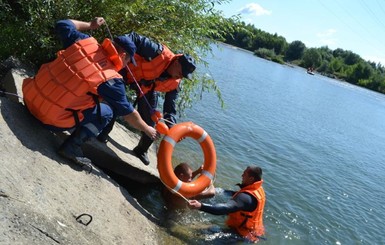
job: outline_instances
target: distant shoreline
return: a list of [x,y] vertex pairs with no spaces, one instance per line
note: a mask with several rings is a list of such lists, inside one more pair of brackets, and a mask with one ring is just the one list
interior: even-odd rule
[[252,54],[253,54],[255,53],[249,50],[244,49],[233,45],[222,42],[217,41],[219,42],[218,43],[222,44],[231,48],[246,52]]

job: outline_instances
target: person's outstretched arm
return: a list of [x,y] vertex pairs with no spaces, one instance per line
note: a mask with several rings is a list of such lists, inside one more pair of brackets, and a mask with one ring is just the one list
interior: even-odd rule
[[91,36],[82,32],[82,31],[95,29],[99,27],[104,23],[105,23],[104,18],[100,17],[96,17],[96,18],[89,22],[67,19],[58,21],[55,26],[55,30],[58,37],[62,44],[64,49],[68,48],[70,46],[77,41],[88,38]]
[[215,196],[215,189],[214,185],[210,184],[211,185],[199,194],[193,197],[193,199],[199,200],[204,199],[210,198]]
[[75,28],[79,31],[93,30],[98,28],[105,23],[105,21],[103,17],[96,17],[91,21],[87,22],[76,20],[70,19],[70,21],[74,24]]
[[156,130],[152,127],[146,124],[142,119],[139,113],[135,110],[133,112],[127,115],[123,116],[124,120],[130,124],[130,125],[139,130],[142,131],[148,136],[152,139],[154,140],[157,138],[158,134]]
[[198,209],[205,212],[215,215],[223,215],[243,210],[244,211],[253,211],[257,206],[257,202],[256,198],[255,198],[249,194],[245,193],[240,193],[237,195],[232,199],[231,199],[226,203],[212,204],[214,205],[202,203],[196,200],[190,200],[188,205],[192,209]]

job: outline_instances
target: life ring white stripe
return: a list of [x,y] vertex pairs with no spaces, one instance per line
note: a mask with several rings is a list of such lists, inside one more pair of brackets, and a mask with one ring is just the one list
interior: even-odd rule
[[196,140],[200,143],[201,143],[206,139],[207,135],[208,135],[206,131],[203,131],[203,132],[202,136],[198,139]]
[[172,189],[176,192],[178,192],[179,191],[181,187],[183,182],[180,180],[179,179],[177,185]]
[[176,144],[176,141],[172,138],[168,136],[165,136],[163,140],[164,140],[171,144],[173,148]]
[[206,176],[211,180],[215,179],[214,178],[214,176],[209,172],[205,170],[202,170],[201,174]]

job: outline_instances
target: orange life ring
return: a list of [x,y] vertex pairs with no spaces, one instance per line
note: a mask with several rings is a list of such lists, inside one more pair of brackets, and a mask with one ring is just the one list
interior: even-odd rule
[[[195,196],[199,194],[210,185],[214,177],[216,166],[216,153],[213,141],[206,131],[199,126],[191,122],[184,122],[175,125],[170,129],[161,142],[160,145],[157,156],[157,166],[162,182],[169,188],[187,198]],[[203,169],[201,175],[193,181],[189,183],[179,180],[175,174],[172,164],[172,154],[176,143],[186,137],[190,137],[196,140],[200,145],[202,149],[204,158]]]

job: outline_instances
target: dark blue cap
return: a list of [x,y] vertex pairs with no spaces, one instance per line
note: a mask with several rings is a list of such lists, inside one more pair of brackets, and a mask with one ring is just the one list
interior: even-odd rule
[[191,74],[195,71],[196,67],[195,61],[194,58],[187,54],[185,54],[178,58],[180,65],[181,63],[183,77],[190,79],[192,75]]
[[114,42],[116,43],[124,49],[130,56],[131,63],[135,66],[137,66],[136,62],[134,58],[134,57],[136,50],[136,45],[126,36],[119,36],[114,38]]

